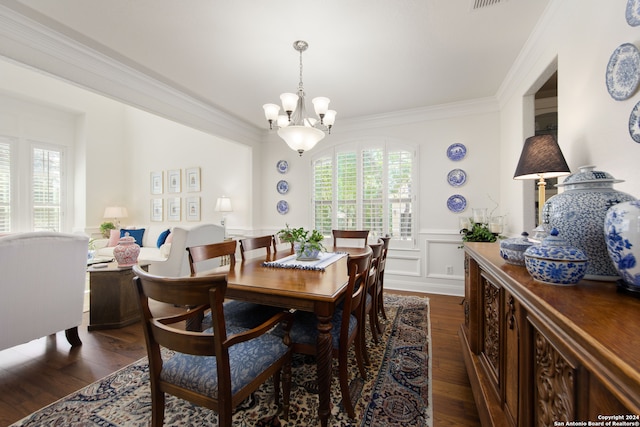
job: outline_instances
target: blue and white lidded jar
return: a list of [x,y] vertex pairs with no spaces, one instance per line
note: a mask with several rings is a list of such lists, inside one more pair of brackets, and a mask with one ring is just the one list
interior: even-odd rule
[[529,247],[524,253],[525,259],[525,265],[527,270],[534,280],[544,283],[556,285],[574,285],[584,278],[589,263],[586,255],[581,249],[571,246],[563,239],[558,237],[559,231],[554,228],[550,231],[550,235],[543,240],[542,244]]
[[607,212],[604,225],[604,233],[609,255],[617,271],[621,277],[622,284],[622,288],[626,290],[640,293],[640,201],[630,201],[617,204],[611,207]]
[[607,211],[610,207],[622,202],[637,200],[632,195],[613,189],[613,184],[624,181],[615,179],[610,173],[595,170],[595,166],[582,166],[580,171],[567,177],[563,183],[556,185],[564,188],[564,192],[554,195],[543,206],[543,225],[547,232],[553,228],[557,229],[562,237],[569,245],[577,247],[583,250],[589,259],[589,263],[585,278],[593,280],[615,281],[619,278],[618,274],[609,256],[604,236],[604,222]]

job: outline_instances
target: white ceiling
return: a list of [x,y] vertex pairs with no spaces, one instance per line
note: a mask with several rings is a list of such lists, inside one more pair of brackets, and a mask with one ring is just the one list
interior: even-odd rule
[[[309,48],[303,55],[303,79],[307,97],[326,96],[331,99],[331,108],[337,110],[336,129],[340,120],[460,101],[494,96],[545,8],[550,0],[506,0],[474,10],[472,0],[245,0],[0,0],[5,4],[83,43],[259,127],[266,127],[261,105],[268,102],[279,103],[279,93],[296,91],[299,78],[299,55],[291,45],[297,39],[309,42]],[[499,0],[475,0],[490,4]]]

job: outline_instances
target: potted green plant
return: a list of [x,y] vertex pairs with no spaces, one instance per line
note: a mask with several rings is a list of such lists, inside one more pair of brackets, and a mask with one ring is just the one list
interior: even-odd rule
[[298,259],[316,259],[321,251],[326,251],[326,250],[322,243],[324,237],[318,230],[306,230],[302,227],[298,228],[292,228],[286,223],[286,228],[282,229],[277,233],[281,241],[291,243]]
[[110,236],[110,230],[114,229],[115,231],[116,227],[113,223],[114,222],[103,222],[100,226],[100,230],[103,237],[105,238],[109,238]]

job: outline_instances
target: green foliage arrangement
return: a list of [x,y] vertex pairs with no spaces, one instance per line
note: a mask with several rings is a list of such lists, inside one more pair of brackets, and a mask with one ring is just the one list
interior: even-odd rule
[[116,229],[115,225],[111,222],[103,222],[100,226],[100,231],[104,238],[109,238],[110,232],[110,230],[115,229]]
[[459,231],[462,236],[463,242],[494,242],[497,240],[497,236],[490,231],[489,230],[486,224],[474,223],[470,230],[465,228]]
[[280,230],[278,233],[280,240],[284,242],[288,242],[293,244],[297,243],[309,249],[324,251],[326,250],[322,243],[324,236],[318,231],[314,229],[313,231],[306,230],[302,227],[298,228],[291,228],[288,223],[285,228]]

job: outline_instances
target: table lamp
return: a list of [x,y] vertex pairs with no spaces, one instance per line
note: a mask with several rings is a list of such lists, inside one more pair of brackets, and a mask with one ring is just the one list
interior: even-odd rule
[[222,212],[223,214],[221,224],[225,229],[225,238],[226,236],[226,212],[232,212],[232,208],[230,198],[224,196],[220,196],[222,197],[217,198],[215,209],[216,212]]
[[546,201],[545,190],[546,184],[545,179],[562,176],[570,174],[570,170],[555,137],[550,134],[533,136],[526,139],[522,151],[513,179],[538,179],[538,226],[542,221],[543,206]]
[[126,218],[128,215],[127,209],[125,207],[113,206],[105,208],[103,218],[113,218],[116,229],[120,228],[119,218]]

